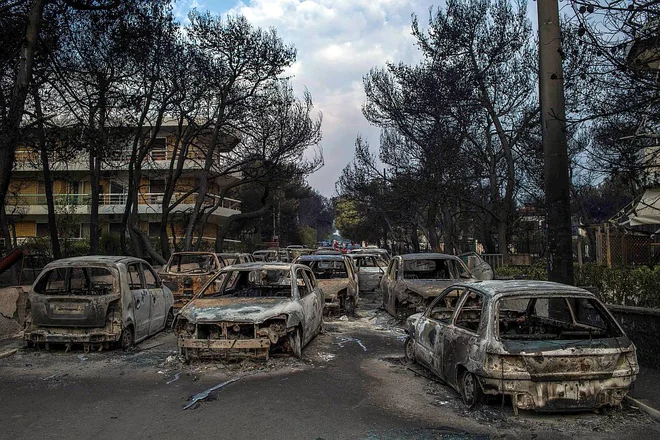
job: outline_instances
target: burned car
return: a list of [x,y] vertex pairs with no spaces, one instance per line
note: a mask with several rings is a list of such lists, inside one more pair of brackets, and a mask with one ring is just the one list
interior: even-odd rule
[[65,344],[67,349],[81,343],[85,350],[109,348],[113,346],[119,346],[125,349],[171,325],[173,317],[173,297],[171,292],[162,282],[149,263],[137,258],[116,256],[87,256],[56,260],[46,265],[35,281],[28,294],[29,305],[24,338],[25,346],[42,345],[49,349],[49,344]]
[[374,292],[378,290],[380,283],[388,264],[382,257],[376,254],[358,253],[351,253],[347,255],[354,263],[358,276],[360,292]]
[[356,269],[353,262],[348,256],[342,255],[306,255],[298,257],[294,262],[310,267],[318,281],[320,287],[324,293],[326,312],[346,313],[348,315],[354,315],[359,299],[359,282]]
[[274,262],[278,261],[279,254],[277,249],[267,249],[265,250],[259,250],[252,253],[253,257],[256,262]]
[[256,262],[252,254],[246,253],[232,253],[226,252],[228,253],[220,253],[216,254],[221,261],[224,262],[224,266],[253,262]]
[[587,410],[618,405],[630,389],[639,371],[635,347],[603,304],[591,293],[583,289],[551,282],[499,280],[453,285],[446,289],[423,313],[410,316],[407,321],[409,336],[405,344],[405,356],[427,367],[461,394],[465,403],[470,406],[480,401],[485,394],[509,396],[515,412],[519,409],[545,411]]
[[301,358],[303,347],[321,331],[323,312],[323,293],[318,287],[310,269],[303,265],[280,263],[261,263],[257,262],[228,266],[207,283],[199,294],[176,314],[174,326],[180,351],[187,361],[202,358],[258,357],[268,358],[273,352],[289,352]]
[[175,252],[171,256],[168,262],[161,270],[160,275],[164,282],[170,289],[174,296],[176,309],[180,308],[188,302],[206,283],[209,279],[219,272],[225,264],[215,253],[209,252]]
[[379,256],[387,262],[389,262],[391,258],[389,252],[385,249],[374,247],[368,247],[364,248],[359,248],[350,250],[348,254],[374,254]]
[[430,303],[436,297],[448,286],[459,280],[476,280],[460,258],[455,256],[437,253],[418,253],[395,256],[391,259],[388,267],[382,278],[380,286],[383,297],[383,305],[386,311],[392,315],[403,319],[413,313],[423,311]]
[[480,255],[475,252],[468,252],[460,255],[461,258],[475,278],[482,280],[490,280],[494,279],[494,272],[490,264],[483,259],[481,255]]

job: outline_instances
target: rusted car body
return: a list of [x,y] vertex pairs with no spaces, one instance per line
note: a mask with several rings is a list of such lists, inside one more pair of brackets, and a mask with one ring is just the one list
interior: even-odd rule
[[175,252],[171,256],[166,266],[161,269],[160,276],[173,293],[175,301],[175,310],[184,306],[206,283],[209,279],[219,272],[225,263],[214,253],[210,252]]
[[356,268],[352,260],[348,256],[342,255],[305,255],[295,259],[295,263],[303,264],[311,268],[325,297],[325,308],[327,313],[345,313],[348,315],[354,315],[359,301],[359,282]]
[[475,278],[482,280],[490,280],[494,279],[494,272],[492,268],[489,263],[484,260],[481,256],[475,252],[470,252],[459,255]]
[[240,264],[252,262],[255,262],[253,255],[248,253],[219,253],[215,255],[217,255],[220,260],[224,263],[223,266],[226,266],[236,264]]
[[459,280],[476,280],[461,259],[455,256],[437,253],[417,253],[396,256],[391,259],[388,267],[382,278],[380,286],[383,297],[383,304],[386,311],[392,315],[401,318],[405,318],[411,314],[423,311],[445,288]]
[[274,262],[278,261],[279,255],[277,249],[268,249],[266,250],[261,250],[253,252],[253,257],[256,262]]
[[479,402],[484,395],[505,395],[510,397],[514,410],[562,411],[585,410],[618,405],[630,389],[639,371],[635,347],[603,304],[591,293],[583,289],[551,282],[501,280],[452,285],[422,313],[410,316],[407,320],[409,336],[405,346],[406,356],[424,365],[463,395],[464,402],[471,406]]
[[280,351],[293,353],[296,357],[302,357],[302,348],[320,332],[323,318],[323,293],[318,287],[310,269],[303,265],[280,263],[263,263],[258,262],[228,266],[207,283],[199,294],[176,314],[174,326],[179,348],[187,361],[202,358],[262,357],[267,359],[272,352]]
[[377,254],[357,253],[351,253],[347,256],[354,262],[358,276],[360,293],[367,292],[374,292],[378,290],[382,278],[388,265],[387,261]]
[[151,266],[143,260],[137,258],[116,256],[88,256],[57,260],[45,266],[31,288],[28,296],[29,309],[24,336],[25,346],[37,345],[64,344],[69,348],[80,343],[85,350],[109,348],[116,345],[126,348],[171,325],[173,316],[173,297],[171,292],[162,282]]
[[353,249],[348,253],[353,254],[372,254],[378,255],[382,258],[388,263],[392,257],[386,249],[370,247],[363,248]]

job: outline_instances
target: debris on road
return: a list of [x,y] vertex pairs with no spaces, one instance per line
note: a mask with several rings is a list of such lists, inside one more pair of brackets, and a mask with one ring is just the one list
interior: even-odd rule
[[18,352],[18,349],[13,349],[0,353],[0,359],[8,357]]
[[55,378],[59,377],[63,377],[68,376],[68,373],[59,372],[46,377],[42,379],[44,381]]
[[344,348],[345,344],[349,342],[354,342],[360,346],[365,352],[368,351],[366,347],[360,339],[349,337],[338,337],[336,338],[340,341],[336,344],[340,346],[338,347]]
[[176,381],[180,378],[181,373],[180,372],[176,372],[178,373],[175,373],[174,378],[166,382],[166,385],[168,385]]
[[230,379],[206,390],[191,397],[190,401],[183,409],[185,410],[190,408],[196,404],[196,403],[209,397],[212,392],[222,388],[227,385],[231,383],[236,382],[242,378],[238,377],[236,378]]

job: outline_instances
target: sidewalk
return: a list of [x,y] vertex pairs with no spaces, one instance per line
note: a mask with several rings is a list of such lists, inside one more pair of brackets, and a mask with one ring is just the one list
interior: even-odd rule
[[646,367],[640,367],[640,371],[634,384],[634,388],[627,396],[628,402],[633,405],[637,406],[660,422],[660,370]]

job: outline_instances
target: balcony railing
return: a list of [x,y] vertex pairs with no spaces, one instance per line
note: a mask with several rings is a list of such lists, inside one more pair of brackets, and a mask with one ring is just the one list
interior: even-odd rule
[[[38,206],[47,204],[45,194],[20,194],[12,197],[8,197],[7,203],[11,205],[22,206]],[[54,194],[53,198],[56,205],[74,206],[79,205],[89,205],[91,200],[91,195],[87,194]],[[99,195],[99,205],[125,205],[127,201],[127,193],[107,193]],[[141,193],[138,200],[139,204],[154,205],[159,206],[163,204],[164,193]],[[241,201],[228,198],[222,199],[220,207],[233,210],[241,210]],[[211,194],[207,194],[204,198],[205,205],[210,206],[214,205],[220,201],[220,196]],[[194,204],[199,193],[191,193],[183,202],[183,204]],[[179,192],[174,194],[172,201],[176,201],[186,193]]]

